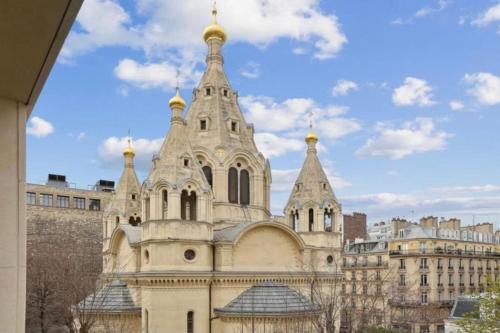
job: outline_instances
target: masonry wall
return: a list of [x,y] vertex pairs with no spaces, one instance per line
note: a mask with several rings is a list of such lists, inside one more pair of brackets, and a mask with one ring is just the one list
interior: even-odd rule
[[352,243],[356,238],[361,238],[365,239],[367,236],[367,218],[366,214],[356,212],[351,215],[344,214],[343,222],[344,238],[344,245],[349,239]]

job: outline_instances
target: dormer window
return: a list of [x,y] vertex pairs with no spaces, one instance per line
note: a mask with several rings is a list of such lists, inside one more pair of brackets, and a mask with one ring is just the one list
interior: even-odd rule
[[208,86],[206,89],[205,87],[205,92],[206,96],[210,96],[211,94],[211,90]]
[[206,119],[202,119],[201,121],[200,119],[200,130],[207,130],[207,121]]
[[189,166],[189,159],[184,159],[184,166],[187,167]]
[[237,122],[235,121],[231,121],[231,131],[233,132],[237,132]]

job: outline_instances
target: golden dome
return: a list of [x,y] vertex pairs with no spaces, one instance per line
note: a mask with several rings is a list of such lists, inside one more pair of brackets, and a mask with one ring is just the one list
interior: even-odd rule
[[222,42],[225,42],[226,40],[227,35],[223,27],[217,23],[216,17],[217,13],[217,10],[214,2],[214,6],[212,12],[213,20],[212,24],[211,24],[204,29],[203,33],[203,37],[206,43],[208,39],[213,38],[218,38],[222,40]]
[[123,154],[125,156],[129,156],[134,157],[135,155],[135,153],[131,146],[131,142],[130,137],[129,135],[128,142],[128,146],[124,149]]
[[179,93],[179,89],[177,86],[176,91],[176,95],[169,100],[169,105],[171,109],[176,108],[184,109],[186,105],[186,103]]
[[317,135],[311,131],[312,132],[309,132],[305,138],[305,141],[308,143],[312,141],[317,142],[319,139]]

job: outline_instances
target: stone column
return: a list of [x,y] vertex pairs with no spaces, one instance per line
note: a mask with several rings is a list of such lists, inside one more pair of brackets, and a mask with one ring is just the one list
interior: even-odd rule
[[25,317],[26,261],[25,180],[25,126],[27,114],[27,106],[17,102],[0,98],[0,140],[2,147],[0,151],[0,219],[2,226],[2,230],[0,242],[0,332],[24,332]]

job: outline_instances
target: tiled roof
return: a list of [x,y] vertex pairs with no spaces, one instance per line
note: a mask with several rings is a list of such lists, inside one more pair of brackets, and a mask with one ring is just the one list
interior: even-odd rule
[[216,308],[215,313],[220,316],[233,317],[243,316],[246,317],[250,316],[255,317],[289,317],[319,315],[319,307],[311,303],[305,296],[285,285],[275,282],[269,281],[253,286],[245,291],[223,308]]
[[132,298],[126,283],[116,279],[95,293],[88,296],[76,306],[87,309],[85,311],[98,312],[140,312],[141,308],[136,306]]
[[142,230],[140,226],[134,226],[127,224],[121,224],[119,227],[124,231],[128,241],[131,245],[138,243],[141,241],[141,230]]

